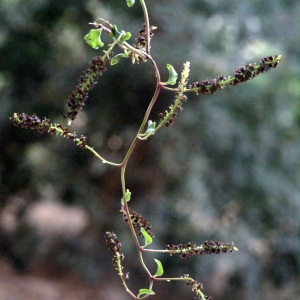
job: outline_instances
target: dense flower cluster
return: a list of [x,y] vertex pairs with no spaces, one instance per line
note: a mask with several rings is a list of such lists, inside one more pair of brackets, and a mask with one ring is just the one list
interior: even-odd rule
[[69,96],[67,104],[68,110],[64,116],[70,120],[75,120],[76,117],[80,109],[86,104],[83,103],[87,100],[88,96],[87,91],[93,88],[97,81],[96,81],[102,74],[106,69],[105,64],[105,60],[103,60],[101,56],[95,56],[92,61],[89,68],[85,70],[79,80],[79,83]]
[[178,87],[174,100],[174,104],[172,104],[169,108],[170,110],[165,112],[165,116],[163,113],[159,113],[160,121],[161,122],[165,122],[165,127],[169,127],[174,124],[177,114],[176,110],[183,111],[183,102],[186,102],[189,98],[184,94],[187,83],[190,70],[190,64],[191,63],[187,62],[183,64],[183,70],[181,74],[181,79],[178,83]]
[[[155,237],[154,236],[152,232],[152,228],[148,220],[144,218],[139,214],[129,207],[128,206],[131,221],[135,229],[138,231],[140,235],[142,235],[141,230],[142,227],[151,237]],[[128,218],[125,211],[123,207],[122,208],[124,222],[128,222]]]
[[87,137],[82,135],[79,138],[75,133],[71,133],[69,129],[59,124],[51,125],[50,120],[45,117],[41,120],[39,117],[34,114],[31,116],[25,113],[15,113],[11,118],[10,116],[10,121],[16,126],[20,126],[23,128],[35,130],[41,133],[48,132],[53,135],[61,135],[67,138],[76,142],[79,147],[85,149],[87,145]]
[[227,78],[223,75],[210,79],[203,80],[199,82],[195,82],[188,87],[191,89],[197,88],[197,95],[202,94],[210,93],[211,94],[215,94],[218,88],[222,89],[228,84],[232,86],[235,86],[241,83],[243,83],[256,77],[260,74],[266,72],[272,68],[276,68],[277,67],[281,57],[279,54],[274,56],[270,56],[262,58],[259,65],[257,65],[254,63],[248,64],[239,68],[239,69],[235,70],[233,77],[229,77]]
[[228,242],[224,243],[216,241],[205,241],[202,245],[198,246],[189,242],[190,243],[184,244],[174,245],[168,245],[167,244],[166,249],[171,251],[170,254],[176,253],[180,254],[180,258],[185,258],[190,257],[196,255],[213,254],[211,253],[217,254],[230,252],[237,251],[237,249],[234,245],[233,242]]

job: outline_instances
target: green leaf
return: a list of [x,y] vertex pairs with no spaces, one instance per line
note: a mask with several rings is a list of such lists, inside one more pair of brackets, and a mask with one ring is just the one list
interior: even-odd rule
[[84,36],[85,41],[93,48],[96,49],[98,49],[104,46],[104,44],[101,40],[101,37],[102,29],[91,29],[89,33],[88,34]]
[[157,270],[154,276],[154,277],[161,276],[162,276],[164,272],[162,264],[159,260],[155,259],[154,259],[157,264]]
[[156,126],[156,122],[152,122],[150,119],[148,122],[148,126],[146,131],[145,134],[147,135],[154,131]]
[[121,58],[126,57],[127,57],[127,55],[123,53],[119,54],[117,54],[117,55],[113,57],[110,63],[112,65],[113,65],[117,64],[120,60]]
[[[128,188],[125,193],[125,196],[126,202],[129,202],[131,198],[131,193]],[[121,202],[121,204],[124,205],[124,200],[122,197]]]
[[178,76],[177,72],[175,70],[172,65],[168,64],[167,63],[167,68],[169,72],[169,77],[167,82],[162,82],[163,85],[169,85],[167,84],[174,85],[176,83]]
[[123,43],[123,42],[127,40],[131,37],[131,33],[129,32],[127,32],[121,37],[120,42],[122,45]]
[[111,30],[110,35],[114,40],[118,38],[120,36],[121,32],[119,32],[116,25],[113,25],[113,26]]
[[135,1],[136,0],[126,0],[128,7],[130,7],[134,5]]
[[140,289],[139,292],[138,297],[140,297],[146,295],[155,295],[155,294],[152,290],[146,289],[142,288],[144,289]]
[[[123,32],[118,31],[116,24],[115,26],[114,24],[111,30],[110,35],[112,37],[114,41],[118,39],[120,37],[120,40],[119,39],[118,44],[122,44],[131,37],[131,33],[130,32],[126,32],[126,34],[123,30]],[[121,38],[120,35],[121,35],[122,35]]]
[[147,231],[143,228],[141,228],[141,233],[142,233],[145,240],[145,244],[144,244],[143,248],[146,247],[146,246],[151,244],[153,240],[152,238]]

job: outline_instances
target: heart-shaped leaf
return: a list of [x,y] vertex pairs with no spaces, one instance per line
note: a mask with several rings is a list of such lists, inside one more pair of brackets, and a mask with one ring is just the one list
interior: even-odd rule
[[91,29],[89,33],[88,34],[84,36],[85,41],[93,48],[96,49],[98,49],[104,46],[104,44],[101,40],[101,37],[102,29]]

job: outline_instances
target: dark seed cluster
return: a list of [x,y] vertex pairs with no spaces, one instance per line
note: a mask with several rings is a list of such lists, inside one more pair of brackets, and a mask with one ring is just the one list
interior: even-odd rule
[[[142,50],[144,50],[146,47],[146,42],[147,44],[146,37],[146,26],[147,25],[143,24],[143,28],[139,31],[139,34],[137,38],[135,39],[136,41],[133,46],[137,49]],[[152,39],[154,35],[153,30],[155,30],[156,27],[154,26],[150,26],[150,33],[149,31],[150,40]]]
[[51,125],[49,119],[46,119],[46,117],[42,120],[34,114],[30,116],[28,114],[24,113],[15,113],[14,116],[9,118],[11,122],[12,122],[14,126],[21,126],[21,127],[26,129],[30,128],[30,129],[38,131],[39,133],[43,133],[47,131],[49,131]]
[[106,232],[104,237],[106,242],[106,245],[108,245],[111,252],[115,254],[117,252],[119,252],[120,253],[122,249],[122,245],[120,241],[117,239],[117,235],[113,232],[108,232],[110,231]]
[[[131,221],[134,227],[139,233],[139,235],[142,235],[141,230],[142,227],[151,237],[155,237],[154,236],[152,232],[151,226],[148,220],[144,218],[139,214],[129,207],[128,206]],[[123,207],[122,206],[123,218],[125,222],[128,222],[128,218]]]
[[275,59],[279,56],[275,55],[274,57],[272,56],[265,57],[260,60],[260,62],[259,67],[257,67],[253,64],[248,64],[245,66],[243,66],[238,69],[233,73],[235,73],[234,80],[229,83],[229,84],[234,86],[247,81],[254,78],[260,74],[268,71],[272,68],[276,68],[279,62]]
[[79,80],[79,83],[69,96],[67,104],[68,110],[64,116],[71,120],[75,120],[76,117],[80,109],[84,106],[87,99],[88,95],[87,91],[93,88],[96,83],[98,79],[106,69],[105,64],[105,60],[103,60],[101,56],[95,56],[92,61],[89,68],[85,70]]
[[87,145],[87,137],[82,135],[79,138],[75,133],[71,133],[69,129],[59,124],[51,125],[50,120],[45,117],[41,120],[39,117],[34,114],[31,116],[25,113],[16,113],[11,117],[9,118],[13,125],[28,129],[29,128],[37,131],[40,133],[48,132],[53,135],[61,135],[71,140],[76,141],[79,147],[85,149]]
[[270,56],[262,58],[259,65],[253,63],[245,65],[234,71],[234,77],[230,78],[227,78],[223,75],[210,79],[203,80],[199,82],[195,82],[188,87],[192,89],[197,88],[197,95],[209,93],[211,94],[215,94],[218,88],[223,89],[227,83],[232,86],[235,86],[241,83],[243,83],[256,77],[260,74],[266,72],[272,68],[276,68],[280,60],[280,56],[276,55],[274,56]]
[[[113,232],[106,232],[104,237],[106,242],[106,245],[108,245],[110,250],[114,255],[113,259],[112,260],[113,265],[115,266],[117,270],[122,269],[122,267],[120,264],[121,261],[124,260],[125,257],[123,253],[121,253],[122,248],[122,244],[121,243],[118,239],[116,234]],[[125,276],[126,279],[129,279],[129,274],[128,272]]]
[[222,75],[217,77],[216,78],[203,80],[200,82],[195,82],[191,85],[188,87],[193,88],[198,88],[197,93],[197,95],[202,94],[210,93],[211,94],[215,94],[218,88],[222,89],[226,86],[219,83],[228,79],[224,76]]
[[224,243],[216,241],[205,241],[202,245],[198,246],[189,242],[190,243],[184,244],[174,245],[167,245],[166,248],[168,250],[172,250],[171,255],[174,253],[179,253],[181,258],[185,258],[190,257],[196,255],[212,254],[212,253],[216,254],[225,253],[229,252],[229,253],[233,252],[235,248],[233,242],[228,242]]
[[[139,50],[146,51],[147,45],[146,30],[146,26],[147,25],[143,24],[143,28],[139,31],[139,34],[137,38],[135,38],[135,42],[133,45],[133,47]],[[133,58],[132,59],[133,64],[134,62],[138,63],[143,61],[143,58],[131,52],[129,56],[129,57]],[[154,34],[153,31],[157,28],[154,26],[150,26],[149,39],[149,43],[152,38],[153,38]],[[150,49],[150,46],[149,47]]]

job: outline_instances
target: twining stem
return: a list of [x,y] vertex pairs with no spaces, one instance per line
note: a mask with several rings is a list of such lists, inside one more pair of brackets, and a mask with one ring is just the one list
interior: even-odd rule
[[[124,202],[124,209],[129,221],[130,219],[130,214],[126,199],[126,190],[125,175],[126,167],[130,157],[133,152],[134,147],[135,147],[139,140],[139,135],[143,132],[145,127],[151,111],[155,102],[156,101],[160,91],[160,75],[156,64],[150,55],[149,58],[152,63],[154,67],[157,80],[156,88],[153,96],[146,111],[141,125],[138,132],[129,148],[121,165],[121,177],[122,191]],[[151,279],[151,274],[145,264],[143,260],[141,248],[133,226],[132,222],[128,222],[129,226],[137,248],[140,261],[149,278]],[[150,286],[152,289],[152,279],[150,281]]]
[[[144,130],[148,120],[149,116],[154,104],[157,99],[161,89],[160,80],[160,74],[156,64],[153,58],[148,54],[147,57],[151,62],[154,68],[156,79],[156,88],[153,96],[149,104],[140,127],[136,135],[129,148],[121,165],[121,179],[122,191],[124,202],[124,209],[129,221],[130,219],[130,214],[126,199],[126,192],[125,173],[127,164],[132,153],[135,147],[139,140],[139,136]],[[134,228],[132,222],[128,222],[129,227],[136,245],[139,258],[142,266],[146,272],[150,280],[149,287],[150,291],[152,288],[153,282],[151,274],[144,262],[141,249],[142,249],[140,245]],[[143,0],[140,0],[144,11],[145,17],[146,28],[147,38],[147,54],[149,51],[149,20],[147,10],[145,4]]]
[[157,80],[156,87],[154,94],[149,104],[143,119],[142,123],[138,132],[137,136],[143,132],[148,120],[149,116],[154,105],[157,99],[161,89],[160,80],[160,75],[159,71],[155,62],[151,56],[148,56],[149,59],[153,65],[155,70],[155,75]]
[[141,5],[144,13],[145,26],[146,38],[146,52],[149,56],[150,54],[150,26],[149,17],[146,5],[144,1],[145,0],[140,0]]

